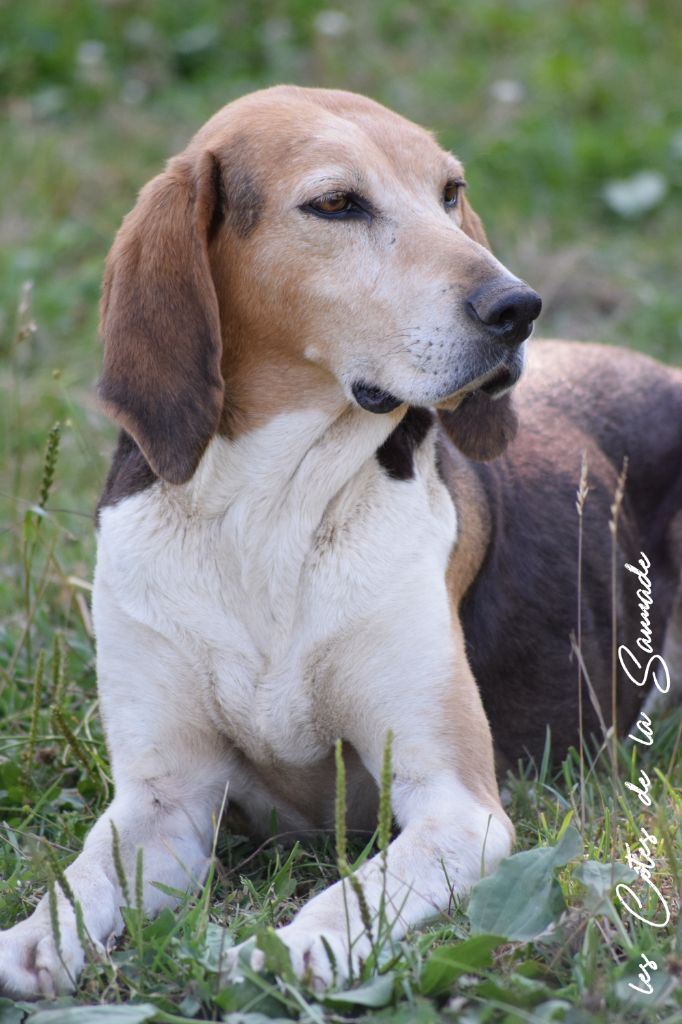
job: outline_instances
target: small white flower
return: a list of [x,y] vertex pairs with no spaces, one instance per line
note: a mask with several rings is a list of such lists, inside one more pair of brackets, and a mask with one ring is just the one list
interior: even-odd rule
[[500,79],[493,82],[490,87],[490,93],[493,99],[500,103],[509,105],[521,103],[525,97],[525,89],[522,83],[511,79]]
[[607,205],[612,211],[625,218],[635,218],[649,211],[659,205],[668,191],[668,183],[664,176],[657,171],[645,170],[637,173],[626,179],[616,179],[607,183],[602,190],[603,197]]
[[318,13],[314,20],[314,27],[316,32],[321,35],[333,38],[337,38],[346,34],[350,26],[349,20],[346,14],[339,10],[328,9]]

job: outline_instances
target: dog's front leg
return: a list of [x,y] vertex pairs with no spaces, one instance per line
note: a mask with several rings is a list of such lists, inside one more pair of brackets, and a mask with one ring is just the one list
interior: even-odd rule
[[295,971],[321,984],[343,981],[366,959],[375,943],[402,937],[408,929],[446,911],[453,897],[463,895],[484,874],[491,872],[510,849],[514,831],[500,804],[494,773],[491,735],[465,654],[458,625],[453,630],[454,657],[443,660],[436,647],[427,648],[421,664],[410,665],[410,654],[390,674],[374,654],[396,649],[395,635],[366,652],[364,683],[353,692],[353,712],[346,715],[345,739],[352,743],[375,779],[379,781],[384,744],[389,730],[393,733],[392,807],[401,832],[389,847],[385,864],[380,854],[361,867],[356,876],[364,895],[365,912],[348,880],[338,882],[309,902],[279,934],[290,950]]
[[[209,863],[214,824],[222,802],[228,774],[223,747],[199,721],[196,700],[192,701],[191,678],[185,678],[186,668],[177,652],[165,646],[159,637],[127,621],[124,627],[113,611],[98,633],[100,689],[117,796],[89,833],[83,851],[65,871],[70,898],[56,885],[56,909],[46,895],[29,918],[0,934],[0,994],[31,998],[72,990],[86,958],[81,938],[98,950],[123,928],[120,906],[135,902],[141,880],[144,912],[151,915],[175,901],[154,884],[184,891],[202,883]],[[79,925],[71,900],[75,901],[83,920]]]
[[[121,787],[114,801],[89,834],[83,852],[65,872],[69,889],[83,916],[80,930],[70,901],[57,884],[56,910],[59,929],[54,928],[47,895],[29,918],[0,935],[0,993],[24,997],[48,996],[73,989],[84,962],[83,935],[98,949],[122,929],[121,905],[135,901],[137,850],[142,850],[144,912],[151,915],[174,901],[154,886],[155,882],[180,890],[198,886],[205,876],[210,850],[211,808],[197,800],[177,800],[177,794],[187,781],[165,779],[154,784],[142,783]],[[123,893],[115,862],[114,825],[120,862],[128,881]]]

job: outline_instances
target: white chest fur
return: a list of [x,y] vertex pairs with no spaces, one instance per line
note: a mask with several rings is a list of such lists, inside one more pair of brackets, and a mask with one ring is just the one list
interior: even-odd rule
[[[455,516],[451,501],[435,470],[432,436],[417,451],[413,480],[390,480],[372,455],[388,433],[387,418],[353,410],[332,423],[319,412],[286,413],[235,442],[214,439],[191,483],[178,488],[161,483],[102,511],[95,598],[95,621],[115,615],[112,601],[127,618],[158,634],[181,659],[192,663],[194,699],[212,725],[255,764],[291,763],[308,766],[328,754],[336,725],[318,710],[324,702],[326,676],[334,664],[334,642],[376,622],[379,637],[382,616],[404,614],[407,636],[415,614],[447,621],[444,573],[455,535]],[[443,632],[443,657],[448,658],[448,640]],[[187,686],[185,674],[179,670],[178,686]]]

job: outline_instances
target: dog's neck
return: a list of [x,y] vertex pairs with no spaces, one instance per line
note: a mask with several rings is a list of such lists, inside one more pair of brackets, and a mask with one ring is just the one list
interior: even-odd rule
[[167,493],[171,503],[193,518],[226,516],[238,505],[249,504],[252,516],[284,516],[304,519],[310,524],[319,522],[329,502],[367,463],[398,423],[405,410],[380,417],[349,406],[336,418],[327,413],[312,409],[280,413],[264,426],[243,434],[234,440],[219,437],[213,438],[193,478],[183,487],[169,487]]
[[259,606],[268,620],[290,630],[296,614],[296,595],[303,567],[326,537],[335,537],[334,522],[346,520],[346,512],[372,502],[373,481],[383,473],[373,455],[400,420],[401,412],[381,417],[350,406],[337,418],[311,409],[280,414],[266,425],[232,440],[218,437],[212,440],[191,482],[181,486],[160,485],[164,520],[168,523],[168,513],[175,522],[173,532],[202,552],[231,566],[232,586],[238,586],[248,604]]

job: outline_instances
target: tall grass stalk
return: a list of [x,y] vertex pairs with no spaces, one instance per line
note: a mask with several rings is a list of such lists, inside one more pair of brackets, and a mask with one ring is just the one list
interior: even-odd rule
[[122,857],[119,833],[113,820],[111,820],[110,824],[112,836],[112,858],[117,878],[123,897],[126,906],[131,907],[130,891]]
[[[27,279],[21,286],[17,306],[14,335],[10,346],[12,365],[12,384],[14,429],[18,438],[24,435],[22,391],[21,387],[24,377],[20,369],[21,354],[28,341],[37,332],[37,326],[33,317],[31,305],[33,282]],[[14,461],[13,485],[12,494],[17,495],[21,494],[23,461],[18,454]]]
[[92,958],[95,951],[95,945],[86,927],[81,904],[76,898],[72,888],[59,862],[50,847],[46,847],[48,866],[48,878],[54,880],[60,887],[74,914],[78,938],[86,957]]
[[378,918],[377,938],[379,942],[379,937],[390,931],[386,915],[386,897],[388,862],[388,850],[391,839],[392,813],[391,797],[392,779],[392,754],[393,732],[389,729],[386,736],[380,781],[380,793],[378,817],[378,847],[380,852],[382,881]]
[[[350,871],[347,856],[346,807],[346,793],[345,764],[343,758],[343,747],[342,740],[338,738],[335,745],[335,766],[336,770],[335,789],[335,835],[337,867],[342,884],[345,923],[348,953],[348,976],[352,978],[352,940],[350,924],[350,917],[347,899],[347,891],[345,880]],[[330,959],[332,969],[336,974],[336,965],[334,957],[329,946],[325,944],[327,955]]]
[[55,423],[49,433],[47,439],[37,503],[24,513],[21,537],[22,598],[24,609],[24,626],[8,666],[3,674],[7,680],[11,680],[15,666],[22,650],[26,650],[27,671],[32,672],[32,626],[34,617],[42,599],[54,550],[55,538],[51,537],[47,547],[42,572],[35,581],[35,559],[41,534],[41,526],[45,516],[45,509],[55,477],[59,453],[60,427],[59,423]]
[[30,719],[28,743],[24,753],[25,762],[24,767],[24,780],[27,785],[32,773],[33,763],[37,741],[38,723],[42,694],[45,664],[45,651],[41,650],[38,657],[34,674]]
[[65,663],[63,642],[63,638],[60,631],[56,630],[53,636],[51,665],[52,669],[52,703],[57,707],[62,707],[65,675]]
[[47,504],[55,476],[59,453],[61,434],[61,424],[57,421],[53,425],[48,434],[43,465],[38,505],[40,509],[44,510]]
[[[582,651],[582,593],[584,508],[589,490],[588,483],[588,462],[585,450],[582,455],[580,479],[577,494],[576,506],[578,517],[578,566],[577,589],[577,648]],[[579,771],[581,832],[585,834],[586,820],[585,793],[584,750],[583,674],[581,659],[577,659],[577,663],[579,738]]]

